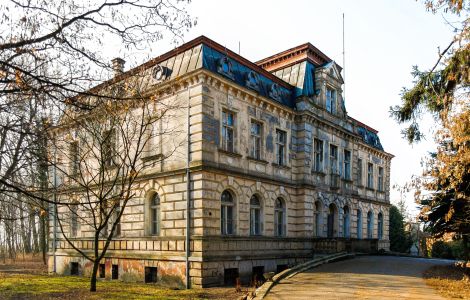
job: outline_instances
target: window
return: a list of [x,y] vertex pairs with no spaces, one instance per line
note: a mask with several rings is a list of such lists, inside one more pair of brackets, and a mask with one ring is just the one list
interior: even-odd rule
[[277,149],[276,156],[277,154],[276,163],[280,166],[282,166],[286,164],[286,142],[287,138],[286,137],[287,135],[285,131],[280,130],[276,130],[276,145]]
[[79,174],[80,163],[79,150],[79,145],[78,141],[75,141],[70,144],[70,160],[71,162],[70,169],[71,167],[70,172],[72,176]]
[[251,154],[250,152],[251,157],[257,159],[261,159],[261,144],[262,126],[259,122],[252,121],[251,124],[251,137],[250,135],[251,143]]
[[103,136],[102,151],[102,155],[104,166],[109,167],[109,166],[113,166],[115,162],[114,158],[116,151],[116,139],[115,132],[114,130],[110,130],[105,132],[104,132]]
[[160,233],[160,198],[159,196],[156,192],[152,197],[150,205],[150,221],[151,229],[150,231],[151,235],[159,235]]
[[321,172],[323,169],[323,141],[318,139],[314,139],[314,171],[319,172]]
[[229,191],[226,190],[222,193],[221,198],[221,234],[225,235],[229,235],[234,233],[233,214],[234,214],[233,209],[234,211],[234,201],[232,195]]
[[320,228],[321,222],[321,205],[319,201],[316,201],[315,204],[315,236],[319,237],[320,235],[321,237],[321,226]]
[[260,235],[261,233],[261,207],[259,198],[255,195],[253,195],[250,199],[250,234],[253,235]]
[[333,114],[336,113],[336,90],[329,88],[327,88],[326,91],[326,107],[327,111]]
[[70,265],[70,275],[79,275],[79,263],[77,262],[71,262]]
[[222,114],[222,146],[223,150],[231,152],[234,152],[234,113],[227,111],[223,111]]
[[343,210],[343,237],[348,238],[350,237],[350,222],[349,207],[347,206],[345,206]]
[[284,202],[281,198],[277,198],[275,202],[274,217],[274,224],[275,236],[284,236],[286,231],[285,230],[285,207]]
[[112,279],[115,280],[119,279],[119,266],[115,264],[113,264],[112,267]]
[[372,163],[368,163],[367,183],[367,187],[371,189],[373,188],[373,165]]
[[73,203],[70,207],[70,236],[72,237],[76,237],[77,235],[79,223],[78,222],[78,205],[74,204]]
[[239,273],[238,268],[227,268],[225,269],[224,270],[224,285],[227,286],[232,286],[236,284],[239,279]]
[[349,180],[351,180],[351,152],[348,150],[344,150],[344,179]]
[[338,159],[338,147],[334,145],[330,145],[330,170],[332,174],[337,174],[338,172],[338,163],[337,165]]
[[378,216],[378,238],[380,241],[383,237],[383,217],[382,213],[379,213]]
[[373,215],[371,211],[369,211],[367,215],[367,235],[368,239],[372,239],[373,235]]
[[362,186],[362,177],[363,172],[362,159],[359,158],[357,161],[357,184],[360,186]]
[[357,237],[358,239],[362,239],[362,214],[361,210],[358,209],[357,212]]
[[99,278],[105,278],[105,271],[106,269],[105,264],[99,264]]
[[118,220],[117,221],[114,233],[114,236],[117,237],[121,235],[121,221],[120,217],[121,211],[120,200],[116,198],[116,202],[114,210],[114,221]]
[[383,191],[383,182],[384,178],[383,169],[384,168],[380,167],[378,169],[378,189],[379,191]]
[[145,283],[153,283],[157,282],[157,267],[145,267],[144,271],[145,273]]

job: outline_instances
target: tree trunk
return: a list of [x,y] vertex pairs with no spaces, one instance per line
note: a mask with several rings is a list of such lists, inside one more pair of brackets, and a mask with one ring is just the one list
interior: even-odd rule
[[32,230],[32,234],[33,250],[35,253],[39,252],[38,234],[36,226],[36,217],[35,213],[34,208],[30,207],[30,226]]
[[40,216],[40,224],[41,238],[40,238],[43,262],[46,266],[47,263],[46,256],[47,251],[46,234],[46,225],[45,216]]
[[98,269],[99,265],[99,261],[97,260],[95,260],[93,264],[93,267],[90,282],[90,291],[92,292],[96,292],[97,276]]

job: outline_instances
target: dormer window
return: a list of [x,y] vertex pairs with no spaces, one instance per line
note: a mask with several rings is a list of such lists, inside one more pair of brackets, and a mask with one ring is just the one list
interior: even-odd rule
[[336,102],[337,95],[336,90],[331,88],[327,87],[326,92],[326,110],[332,114],[335,114],[336,112]]

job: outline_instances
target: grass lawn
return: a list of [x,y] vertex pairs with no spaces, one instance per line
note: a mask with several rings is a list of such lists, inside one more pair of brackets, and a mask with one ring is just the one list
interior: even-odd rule
[[436,266],[432,267],[426,271],[423,276],[427,284],[432,287],[436,289],[441,296],[452,299],[470,299],[470,270],[467,266],[467,275],[465,275],[465,268],[461,266],[451,265],[453,266]]
[[0,273],[0,299],[127,299],[221,299],[236,299],[242,295],[241,293],[236,293],[235,288],[214,288],[202,289],[180,290],[170,289],[160,286],[152,284],[132,283],[126,283],[118,281],[99,281],[97,285],[97,292],[93,293],[89,292],[89,279],[85,277],[65,276],[53,276],[41,274],[18,274]]

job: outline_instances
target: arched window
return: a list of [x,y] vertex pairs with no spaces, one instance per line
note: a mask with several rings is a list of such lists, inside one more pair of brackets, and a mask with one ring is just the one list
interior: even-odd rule
[[79,224],[78,219],[78,205],[73,204],[71,205],[70,206],[70,235],[71,237],[75,237],[77,236]]
[[226,190],[222,193],[221,198],[221,234],[225,235],[229,235],[234,233],[233,215],[234,205],[233,197],[231,193]]
[[382,213],[379,213],[378,216],[378,238],[380,241],[383,237],[383,217]]
[[274,224],[275,236],[285,236],[286,232],[286,223],[285,221],[286,217],[284,201],[280,198],[277,198],[275,202],[274,215]]
[[159,235],[160,233],[160,199],[159,195],[156,193],[152,196],[150,204],[150,221],[151,229],[150,231],[151,235]]
[[360,209],[358,209],[357,212],[357,237],[358,239],[362,239],[362,221],[362,213]]
[[261,206],[259,198],[255,195],[253,195],[250,199],[250,234],[253,235],[261,235]]
[[373,237],[373,215],[371,211],[369,211],[367,215],[367,238],[372,239]]
[[320,237],[321,235],[321,205],[319,201],[316,201],[315,204],[315,236]]
[[343,209],[343,237],[348,238],[350,237],[350,216],[349,207],[347,206],[346,205]]
[[338,221],[337,216],[338,218],[338,211],[336,206],[333,203],[329,205],[329,210],[327,222],[327,236],[328,238],[332,238],[336,236],[337,234],[338,226],[337,228]]

